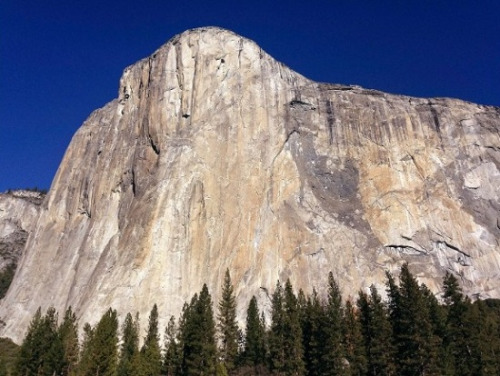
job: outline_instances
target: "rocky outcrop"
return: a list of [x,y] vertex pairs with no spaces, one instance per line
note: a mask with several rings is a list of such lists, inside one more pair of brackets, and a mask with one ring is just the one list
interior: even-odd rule
[[396,270],[407,260],[416,276],[437,292],[446,269],[459,275],[468,294],[480,292],[485,297],[500,297],[500,172],[500,109],[451,99],[426,99],[397,96],[358,87],[316,83],[305,78],[270,57],[252,41],[220,28],[201,28],[178,35],[147,58],[124,70],[117,99],[91,114],[73,138],[55,178],[36,227],[29,240],[11,289],[0,307],[0,317],[7,323],[0,333],[19,340],[37,306],[54,305],[60,312],[71,304],[82,322],[95,322],[109,305],[122,313],[139,311],[144,319],[155,302],[164,316],[178,314],[183,303],[206,282],[217,300],[224,271],[230,269],[239,303],[240,318],[251,295],[257,295],[264,306],[277,280],[289,278],[296,287],[321,289],[331,269],[347,296],[373,283],[383,285],[385,270]]
[[0,277],[2,281],[0,288],[0,300],[3,296],[7,281],[3,280],[12,274],[15,270],[25,244],[29,233],[34,229],[40,210],[40,205],[45,195],[39,192],[24,190],[14,190],[6,193],[0,193]]

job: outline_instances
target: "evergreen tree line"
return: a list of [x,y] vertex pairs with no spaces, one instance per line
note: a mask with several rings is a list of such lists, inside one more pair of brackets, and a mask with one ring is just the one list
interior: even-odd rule
[[116,311],[110,308],[94,327],[84,324],[81,344],[79,340],[77,320],[70,307],[59,325],[57,312],[51,307],[43,316],[39,308],[34,316],[19,351],[12,375],[108,375],[112,376],[203,375],[433,375],[500,375],[500,303],[494,300],[472,302],[463,293],[456,277],[448,272],[443,281],[443,295],[440,302],[424,284],[419,284],[405,263],[397,280],[388,272],[386,284],[387,301],[383,299],[373,284],[368,292],[360,291],[356,299],[343,300],[338,285],[330,272],[326,297],[322,299],[315,290],[308,296],[301,290],[296,294],[289,280],[283,285],[278,281],[271,299],[271,315],[266,319],[253,296],[248,305],[245,330],[241,331],[236,322],[236,302],[229,272],[225,274],[220,301],[214,314],[211,296],[206,285],[185,304],[179,318],[171,317],[165,329],[162,344],[160,338],[157,305],[153,306],[143,344],[139,346],[140,338],[139,317],[127,314],[120,328]]

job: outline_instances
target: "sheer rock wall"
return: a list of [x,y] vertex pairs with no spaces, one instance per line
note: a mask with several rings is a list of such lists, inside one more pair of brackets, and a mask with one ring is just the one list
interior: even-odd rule
[[273,59],[252,41],[217,27],[190,30],[173,38],[151,56],[127,68],[121,78],[118,98],[91,114],[73,138],[56,175],[35,229],[30,236],[11,290],[0,306],[0,318],[6,322],[0,333],[19,341],[37,307],[53,305],[61,312],[70,304],[83,322],[95,323],[110,305],[123,314],[138,311],[145,321],[153,304],[157,303],[163,319],[179,314],[183,303],[206,282],[216,302],[226,267],[230,269],[239,304],[240,319],[252,294],[265,307],[278,279],[290,278],[294,286],[309,292],[314,285],[321,292],[331,269],[347,297],[373,283],[383,288],[386,270],[395,271],[407,260],[416,276],[437,293],[446,269],[460,276],[467,294],[483,293],[483,297],[500,297],[500,109],[452,99],[423,99],[389,94],[357,87],[312,82]]

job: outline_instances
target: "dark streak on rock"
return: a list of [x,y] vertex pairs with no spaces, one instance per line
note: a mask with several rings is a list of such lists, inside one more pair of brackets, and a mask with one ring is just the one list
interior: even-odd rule
[[147,135],[149,136],[149,140],[150,144],[156,155],[159,155],[160,154],[160,150],[153,140],[151,136],[152,135]]
[[461,250],[457,247],[445,241],[440,241],[442,242],[437,242],[443,244],[447,247],[465,256],[470,258],[471,256],[465,252]]
[[333,143],[333,125],[335,121],[333,109],[331,100],[327,100],[326,102],[327,114],[327,120],[329,132],[329,144],[332,145]]
[[294,99],[289,103],[291,107],[294,107],[298,105],[305,106],[310,106],[312,105],[299,99]]
[[441,142],[442,142],[441,126],[439,118],[439,115],[437,111],[433,105],[431,101],[428,102],[429,108],[429,109],[431,112],[435,128],[436,132],[437,132]]
[[131,181],[132,191],[134,198],[136,195],[136,187],[135,176],[135,172],[133,168],[131,171]]

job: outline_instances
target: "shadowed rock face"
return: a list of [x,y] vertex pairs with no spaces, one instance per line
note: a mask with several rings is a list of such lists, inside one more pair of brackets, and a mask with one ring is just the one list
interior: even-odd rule
[[95,322],[110,305],[122,313],[139,311],[144,320],[155,302],[164,318],[178,314],[183,303],[206,282],[217,301],[225,268],[230,269],[238,299],[240,319],[252,294],[257,296],[264,308],[277,280],[291,279],[294,286],[309,291],[314,286],[321,291],[331,269],[348,296],[373,283],[381,287],[385,282],[384,270],[395,271],[407,260],[414,274],[436,292],[447,269],[461,276],[467,294],[482,293],[484,297],[500,297],[500,171],[500,109],[449,99],[425,99],[391,95],[358,87],[315,83],[274,60],[251,41],[219,28],[202,28],[179,34],[149,57],[124,70],[117,99],[92,114],[75,135],[57,173],[35,230],[30,236],[19,269],[9,293],[0,306],[0,318],[7,323],[0,333],[19,341],[35,309],[53,304],[60,312],[71,304],[82,322]]
[[[3,281],[7,282],[14,273],[23,250],[29,233],[33,231],[39,216],[40,210],[40,205],[45,195],[39,192],[24,190],[15,190],[4,193],[0,193],[0,275]],[[0,301],[4,296],[9,283],[0,285]],[[0,327],[3,326],[3,322],[0,318]]]
[[24,190],[17,190],[6,193],[0,193],[0,273],[12,265],[16,265],[24,247],[29,233],[33,231],[40,212],[40,205],[45,196],[43,193]]

